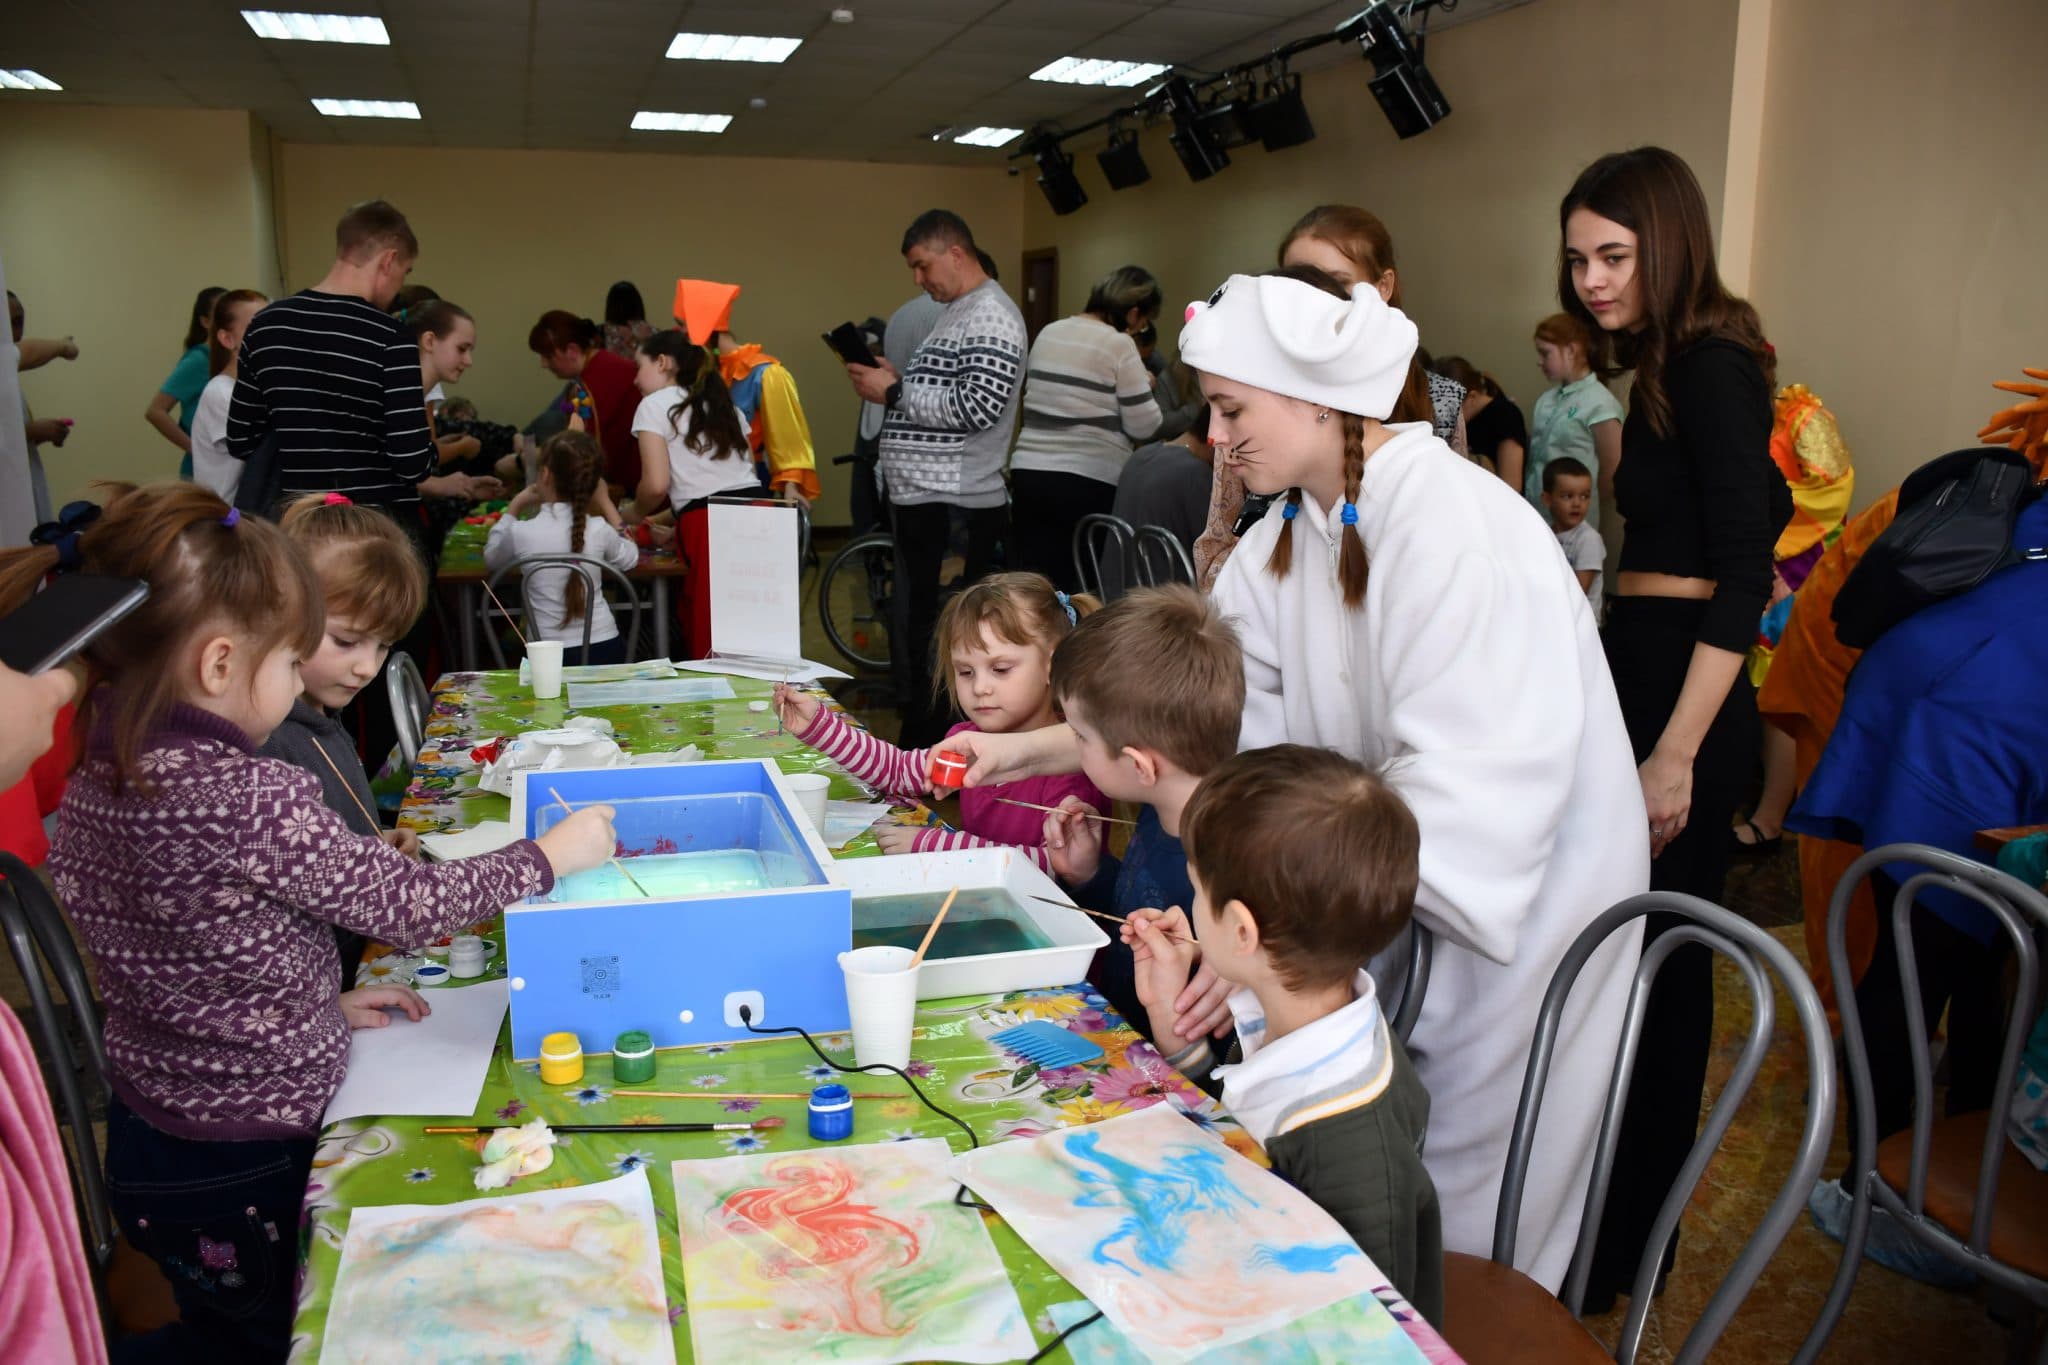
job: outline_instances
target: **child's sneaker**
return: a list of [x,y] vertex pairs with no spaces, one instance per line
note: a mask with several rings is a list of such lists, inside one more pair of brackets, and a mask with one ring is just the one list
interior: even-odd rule
[[[1963,1290],[1975,1285],[1976,1275],[1923,1241],[1880,1206],[1872,1205],[1864,1246],[1864,1257],[1912,1279],[1944,1289]],[[1823,1179],[1817,1183],[1806,1205],[1813,1222],[1820,1230],[1838,1242],[1845,1242],[1854,1200],[1836,1179]]]

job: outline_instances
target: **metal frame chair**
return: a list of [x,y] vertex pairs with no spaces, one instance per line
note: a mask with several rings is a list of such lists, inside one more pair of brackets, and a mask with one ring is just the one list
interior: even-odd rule
[[1433,934],[1419,922],[1411,920],[1409,934],[1409,957],[1404,976],[1402,995],[1390,1023],[1390,1027],[1395,1036],[1406,1044],[1422,1009],[1430,975],[1433,957]]
[[[586,587],[586,600],[599,600],[607,586],[619,589],[625,603],[630,603],[629,621],[620,624],[621,636],[627,643],[628,662],[636,655],[643,605],[629,578],[613,565],[589,555],[560,553],[526,556],[502,567],[487,579],[487,600],[497,595],[497,587],[510,575],[519,574],[521,611],[529,635],[534,629],[535,613],[530,591],[535,570],[551,568],[581,575]],[[587,662],[593,621],[592,614],[586,611],[583,620],[582,658],[578,658],[565,649],[565,663]],[[502,642],[495,630],[486,630],[486,637],[498,668],[508,667]],[[608,602],[616,616],[622,606],[620,602]]]
[[[100,1018],[85,969],[62,912],[32,869],[12,854],[0,853],[0,877],[4,877],[7,894],[0,896],[0,924],[29,993],[33,1017],[47,1063],[46,1072],[56,1109],[71,1133],[67,1154],[83,1213],[86,1248],[96,1279],[102,1276],[113,1254],[116,1232],[95,1137],[86,1078],[106,1094],[106,1057]],[[75,1019],[81,1045],[75,1047],[43,973],[46,964]]]
[[394,724],[396,744],[406,763],[411,766],[423,748],[423,731],[430,704],[430,698],[419,669],[408,653],[394,649],[387,659],[384,676]]
[[[1535,1347],[1552,1333],[1566,1346],[1592,1343],[1562,1340],[1576,1324],[1603,1209],[1648,999],[1656,975],[1676,947],[1700,943],[1736,963],[1750,989],[1753,1019],[1748,1038],[1669,1194],[1660,1207],[1633,1283],[1630,1307],[1612,1358],[1627,1365],[1636,1357],[1661,1260],[1686,1204],[1752,1084],[1772,1041],[1775,1007],[1771,976],[1789,993],[1804,1036],[1809,1069],[1807,1114],[1793,1166],[1769,1209],[1676,1353],[1678,1365],[1703,1361],[1805,1207],[1806,1198],[1826,1159],[1834,1121],[1837,1082],[1831,1035],[1818,994],[1797,959],[1768,933],[1720,906],[1678,893],[1652,892],[1627,899],[1602,914],[1576,938],[1554,974],[1539,1013],[1501,1187],[1491,1260],[1531,1288],[1528,1304],[1548,1313],[1524,1339],[1527,1358],[1542,1358]],[[1560,1303],[1511,1269],[1528,1164],[1564,1005],[1584,965],[1616,930],[1652,912],[1669,912],[1689,921],[1666,931],[1647,947],[1635,971],[1616,1060],[1602,1114],[1577,1245]],[[1475,1365],[1487,1365],[1459,1343],[1453,1305],[1447,1302],[1447,1340]],[[1455,1297],[1457,1262],[1476,1260],[1453,1253],[1446,1257],[1447,1301]],[[1496,1302],[1455,1306],[1499,1317],[1506,1305]]]
[[[2048,896],[1996,868],[1928,845],[1894,844],[1868,851],[1850,866],[1833,891],[1826,928],[1831,980],[1854,981],[1846,944],[1847,909],[1859,884],[1886,864],[1909,863],[1924,869],[1903,880],[1891,906],[1877,908],[1892,918],[1911,1046],[1915,1108],[1904,1193],[1883,1173],[1878,1139],[1869,1053],[1853,991],[1838,991],[1838,1009],[1856,1119],[1853,1204],[1842,1260],[1819,1320],[1795,1360],[1800,1365],[1814,1358],[1843,1311],[1859,1270],[1874,1203],[1925,1244],[2032,1307],[2037,1317],[2048,1305],[2048,1282],[1996,1258],[2007,1231],[1995,1216],[2008,1143],[2005,1135],[2018,1067],[2039,1004],[2040,964],[2035,935],[2048,930]],[[1943,1118],[1934,1114],[1932,1061],[1910,926],[1917,895],[1927,888],[1947,889],[1987,909],[2010,940],[2017,956],[2017,986],[1989,1111]],[[1960,1139],[1945,1148],[1974,1147],[1978,1162],[1966,1231],[1927,1211],[1927,1194],[1937,1129]],[[2048,1178],[2023,1159],[2012,1163],[2006,1194],[2025,1182],[2048,1189]],[[1971,1131],[1980,1120],[1985,1128],[1979,1142]],[[2048,1344],[2036,1358],[2048,1362]]]
[[1192,585],[1195,581],[1195,569],[1187,550],[1169,529],[1157,525],[1148,525],[1137,528],[1133,543],[1124,559],[1140,586],[1154,587],[1177,583]]
[[1104,572],[1104,550],[1111,545],[1115,548],[1119,590],[1130,578],[1129,567],[1135,532],[1128,522],[1111,514],[1091,513],[1081,518],[1075,528],[1072,544],[1072,551],[1077,578],[1083,590],[1106,602],[1113,599]]

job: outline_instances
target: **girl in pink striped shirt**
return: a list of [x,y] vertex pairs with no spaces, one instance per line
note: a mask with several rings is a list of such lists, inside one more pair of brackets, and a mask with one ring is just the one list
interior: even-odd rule
[[[1049,680],[1054,649],[1080,619],[1099,605],[1091,596],[1062,594],[1042,574],[1013,572],[991,575],[955,595],[942,611],[935,633],[936,652],[949,666],[933,672],[935,691],[951,686],[955,708],[967,718],[947,731],[1022,732],[1060,724]],[[998,797],[1055,808],[1070,794],[1108,815],[1110,800],[1083,775],[1033,778],[960,792],[962,833],[939,827],[910,828],[887,820],[876,829],[884,852],[900,853],[989,846],[1014,846],[1024,851],[1042,869],[1050,870],[1043,845],[1044,813],[999,802]],[[909,800],[949,790],[932,788],[928,773],[932,749],[903,750],[851,725],[808,693],[785,686],[776,688],[775,703],[788,730],[887,796]]]

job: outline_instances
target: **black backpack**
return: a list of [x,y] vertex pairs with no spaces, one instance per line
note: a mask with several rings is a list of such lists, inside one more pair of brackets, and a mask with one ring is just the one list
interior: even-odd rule
[[1868,547],[1839,590],[1831,613],[1840,643],[1866,649],[1894,625],[1925,606],[1973,588],[1998,570],[2023,559],[2044,557],[2044,550],[2020,551],[2013,547],[2014,526],[2021,511],[2040,495],[2031,465],[2018,452],[1999,447],[1977,447],[1948,453],[1917,469],[1900,487],[1895,519]]

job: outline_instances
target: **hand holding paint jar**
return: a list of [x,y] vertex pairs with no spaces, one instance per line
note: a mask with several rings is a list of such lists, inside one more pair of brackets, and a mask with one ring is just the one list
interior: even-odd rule
[[930,755],[928,776],[931,787],[935,795],[964,787],[970,762],[964,755],[947,749],[935,748]]

